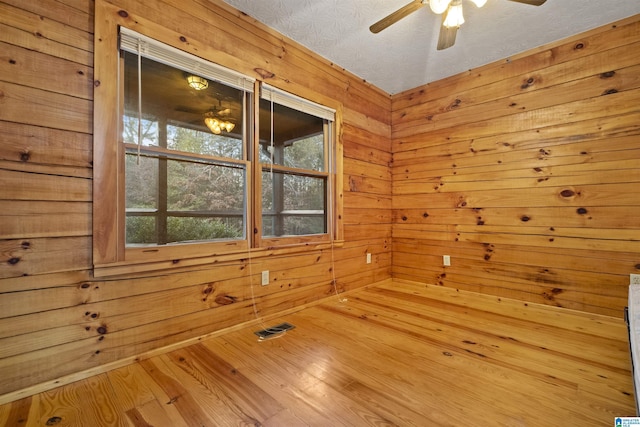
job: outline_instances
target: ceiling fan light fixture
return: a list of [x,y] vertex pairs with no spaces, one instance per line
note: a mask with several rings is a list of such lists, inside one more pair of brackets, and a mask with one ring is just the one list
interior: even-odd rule
[[231,132],[235,128],[235,124],[229,121],[217,117],[215,113],[210,111],[205,114],[204,122],[211,132],[217,135],[221,134],[222,131]]
[[208,85],[208,81],[205,79],[201,77],[193,75],[189,75],[187,78],[187,81],[190,87],[196,90],[202,90],[207,89]]
[[449,6],[452,0],[429,0],[429,5],[433,13],[437,14],[441,14],[445,12]]
[[476,7],[480,8],[484,6],[486,4],[487,0],[471,0],[476,6]]
[[463,15],[462,5],[461,1],[457,1],[449,7],[446,17],[443,23],[444,26],[448,28],[456,28],[461,26],[465,21]]
[[223,123],[223,127],[227,132],[231,132],[235,127],[235,124],[231,122],[227,121]]

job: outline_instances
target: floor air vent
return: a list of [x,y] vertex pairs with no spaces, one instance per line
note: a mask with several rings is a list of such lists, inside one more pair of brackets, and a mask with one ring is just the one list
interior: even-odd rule
[[291,329],[295,328],[295,326],[287,322],[254,332],[260,339],[265,339],[270,338],[283,333]]

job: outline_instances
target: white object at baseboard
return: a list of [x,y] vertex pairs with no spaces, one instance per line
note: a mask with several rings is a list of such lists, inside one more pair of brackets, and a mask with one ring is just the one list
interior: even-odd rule
[[636,407],[637,413],[640,413],[640,400],[639,396],[640,390],[640,284],[633,284],[629,286],[628,307],[627,317],[629,332],[629,344],[630,348],[633,373],[633,378],[636,400]]

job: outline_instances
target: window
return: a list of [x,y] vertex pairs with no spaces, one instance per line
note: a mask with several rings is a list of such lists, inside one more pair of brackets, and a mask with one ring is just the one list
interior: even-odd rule
[[[121,27],[114,82],[96,91],[94,150],[105,158],[95,166],[94,241],[95,266],[114,264],[177,262],[234,253],[241,257],[247,252],[282,246],[330,243],[338,237],[336,191],[338,187],[335,110],[299,97]],[[96,61],[96,70],[106,66],[106,61]],[[105,118],[114,117],[112,127]],[[109,104],[118,112],[109,112]]]
[[[174,243],[246,238],[247,140],[245,106],[249,105],[253,82],[237,77],[236,82],[228,83],[235,76],[230,73],[226,83],[216,81],[225,71],[207,72],[195,58],[190,63],[176,53],[161,51],[162,46],[156,46],[150,53],[145,44],[154,42],[123,29],[121,36],[121,54],[123,65],[122,82],[124,98],[121,117],[125,162],[125,241],[127,246],[144,245],[162,245]],[[205,117],[231,123],[226,129],[214,129],[216,133],[206,126]],[[191,87],[188,78],[197,77],[198,86]],[[188,68],[199,68],[202,75],[194,76]]]
[[261,93],[260,108],[259,157],[262,180],[262,238],[305,235],[322,235],[330,228],[328,210],[328,195],[331,159],[332,135],[331,129],[333,112],[319,106],[306,102],[264,84]]

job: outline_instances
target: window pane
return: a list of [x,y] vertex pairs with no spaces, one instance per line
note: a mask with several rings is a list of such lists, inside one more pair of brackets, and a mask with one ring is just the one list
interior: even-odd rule
[[[123,141],[126,143],[137,144],[139,143],[144,146],[158,146],[158,125],[157,121],[142,119],[140,129],[138,127],[138,120],[137,116],[131,116],[125,115],[123,118]],[[142,137],[138,141],[138,130],[140,130]]]
[[136,216],[126,216],[126,240],[127,244],[153,244],[157,241],[156,224],[156,217]]
[[315,234],[322,234],[327,232],[326,201],[326,178],[302,176],[265,171],[262,173],[263,191],[262,197],[263,211],[263,236],[277,236]]
[[208,131],[204,131],[169,125],[167,128],[167,148],[175,150],[208,155],[238,159],[243,159],[243,145],[242,140],[227,134],[216,135]]
[[155,212],[158,207],[158,159],[130,154],[125,157],[125,163],[126,209],[134,209],[140,211],[144,210],[151,212]]
[[[148,155],[138,156],[133,148],[126,154],[126,180],[127,244],[163,244],[198,240],[198,241],[233,238],[245,238],[245,168],[209,163],[153,157]],[[150,217],[155,218],[152,226],[146,221],[144,231],[136,234],[134,227],[138,226],[142,216],[145,221]],[[148,231],[153,226],[154,230]]]
[[266,99],[260,99],[260,162],[316,171],[324,171],[324,120],[309,114],[292,109],[288,107],[273,103]]
[[169,217],[167,225],[168,227],[168,243],[179,242],[198,241],[224,239],[239,238],[243,237],[243,231],[242,218],[211,218],[189,217]]
[[244,203],[244,170],[237,168],[228,167],[217,165],[171,160],[168,164],[168,191],[167,200],[168,210],[175,211],[203,211],[214,212],[226,215],[230,214],[242,216]]
[[[153,145],[186,152],[234,158],[239,159],[243,158],[243,118],[245,114],[243,98],[250,96],[238,89],[213,81],[206,81],[206,87],[198,91],[190,86],[187,79],[191,74],[176,68],[157,62],[145,57],[141,58],[141,98],[142,102],[141,111],[138,111],[138,55],[128,52],[122,52],[124,60],[124,102],[123,137],[125,142],[138,144],[138,116],[143,117],[141,145]],[[216,134],[205,123],[205,118],[214,118],[229,125]]]

